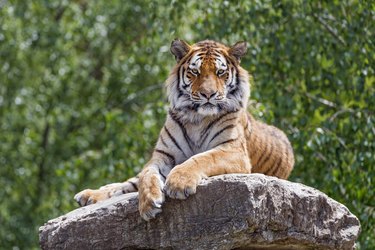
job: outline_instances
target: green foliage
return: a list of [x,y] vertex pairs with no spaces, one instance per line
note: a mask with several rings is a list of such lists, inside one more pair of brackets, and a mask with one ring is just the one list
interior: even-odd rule
[[291,179],[317,188],[346,205],[362,222],[362,232],[358,244],[361,249],[375,249],[375,209],[375,152],[374,129],[375,85],[374,66],[375,4],[371,1],[223,1],[85,1],[4,1],[0,2],[0,184],[0,248],[37,248],[38,227],[50,219],[77,207],[72,198],[75,193],[86,187],[95,188],[107,183],[124,180],[138,172],[147,161],[165,117],[167,104],[163,84],[174,62],[169,52],[169,43],[177,36],[193,43],[207,38],[231,44],[239,40],[246,40],[251,48],[241,64],[254,75],[251,111],[259,118],[283,129],[292,141],[297,161]]

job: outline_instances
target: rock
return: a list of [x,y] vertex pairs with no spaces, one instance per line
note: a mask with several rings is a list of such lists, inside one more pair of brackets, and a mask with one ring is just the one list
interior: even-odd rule
[[203,180],[197,189],[197,193],[186,200],[177,200],[167,199],[163,207],[163,212],[149,222],[142,220],[138,212],[138,204],[137,193],[132,193],[112,198],[104,202],[77,209],[65,215],[49,221],[39,229],[41,249],[235,249],[353,249],[360,230],[360,222],[347,208],[316,189],[300,184],[258,174],[242,175],[225,175],[213,177]]

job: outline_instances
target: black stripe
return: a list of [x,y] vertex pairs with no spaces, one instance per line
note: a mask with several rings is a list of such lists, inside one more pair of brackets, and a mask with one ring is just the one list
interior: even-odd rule
[[236,139],[230,139],[219,143],[212,147],[214,148],[227,143],[232,142],[237,140],[239,138],[234,138]]
[[129,181],[128,181],[132,186],[134,189],[138,191],[138,187],[137,187],[136,183]]
[[215,59],[221,62],[221,64],[224,64],[225,65],[223,61],[220,59],[221,55],[216,53],[213,54],[217,57]]
[[184,63],[185,64],[186,61],[190,60],[192,56],[194,53],[195,52],[191,53],[190,55],[186,55],[182,60],[183,61],[179,61],[181,62],[179,63],[181,67]]
[[[269,159],[272,154],[274,149],[273,147],[273,143],[270,144],[271,146],[269,153],[268,152],[266,159],[265,157],[263,161],[259,160],[257,166],[259,166],[259,167],[267,162],[268,162]],[[266,155],[265,154],[261,156],[263,157],[262,158]]]
[[166,176],[162,173],[161,169],[158,167],[159,173],[164,179],[165,180],[166,180]]
[[237,66],[234,66],[236,71],[236,79],[237,83],[236,81],[236,85],[237,87],[240,83],[240,80],[238,68]]
[[180,71],[181,65],[179,69],[178,67],[177,78],[177,85],[176,85],[178,92],[178,98],[179,98],[184,95],[183,94],[183,93],[180,87]]
[[193,109],[196,113],[198,110],[198,108],[201,106],[198,104],[193,104],[192,111]]
[[218,103],[217,106],[219,113],[223,110],[224,105],[220,103]]
[[234,88],[229,92],[229,95],[233,95],[234,96],[238,90],[239,88],[237,83]]
[[232,85],[234,78],[233,70],[234,68],[233,66],[231,69],[231,82],[228,84],[230,88],[231,88],[235,87]]
[[219,57],[223,56],[220,51],[216,50],[214,50],[213,53],[214,56]]
[[227,61],[229,61],[234,67],[237,63],[237,62],[232,60],[232,58],[230,57],[226,57]]
[[189,86],[190,85],[186,83],[184,77],[185,69],[186,68],[182,67],[182,75],[181,73],[182,81],[182,87],[185,91]]
[[225,83],[226,82],[227,82],[229,77],[229,73],[226,73]]
[[203,52],[199,52],[201,53],[196,54],[196,56],[200,57],[206,53]]
[[207,133],[211,127],[224,117],[230,114],[231,113],[226,113],[228,114],[223,114],[223,115],[218,117],[214,120],[209,123],[205,129],[201,132],[201,133],[202,138],[205,134],[207,138],[206,132]]
[[226,130],[229,129],[233,128],[236,126],[233,124],[231,124],[227,126],[222,129],[215,134],[211,139],[209,143],[210,143],[218,136]]
[[[188,145],[190,150],[192,151],[192,146],[191,144],[192,142],[189,136],[188,135],[186,130],[184,126],[181,122],[171,110],[169,110],[169,114],[172,119],[180,128],[186,141]],[[197,104],[195,104],[194,108],[198,109],[199,105]],[[195,107],[196,106],[198,107]]]
[[235,112],[230,112],[223,115],[210,122],[208,126],[201,132],[201,137],[202,137],[201,141],[200,145],[201,144],[206,140],[208,136],[210,131],[209,131],[211,128],[212,127],[223,118],[230,114],[233,114],[239,111],[233,111]]
[[159,149],[155,149],[155,151],[168,157],[169,161],[170,160],[172,165],[175,165],[175,160],[174,156],[170,154],[165,151]]
[[227,119],[223,121],[218,125],[220,125],[224,124],[226,122],[237,119],[237,117],[233,117],[228,119]]
[[263,161],[263,157],[264,158],[266,154],[265,154],[268,150],[268,148],[269,144],[267,143],[262,155],[260,156],[256,165],[256,167],[260,167],[260,162]]
[[164,128],[166,131],[168,135],[171,139],[175,145],[184,155],[186,158],[186,156],[184,152],[180,146],[177,142],[175,138],[173,137],[165,125]]
[[[210,129],[223,118],[230,114],[233,114],[239,111],[237,109],[236,111],[227,113],[221,116],[209,123],[207,127],[205,128],[201,134],[202,139],[200,141],[200,145],[202,145],[206,140],[211,131]],[[235,118],[230,118],[226,120],[227,121],[237,118],[238,117],[233,117]],[[224,123],[226,121],[220,123],[220,125]]]
[[280,166],[282,162],[282,157],[280,157],[279,162],[278,160],[277,164],[274,164],[272,169],[271,169],[272,171],[268,174],[271,176],[275,176],[275,175],[279,169]]
[[234,95],[235,93],[239,88],[240,80],[238,68],[236,65],[233,65],[235,69],[236,73],[235,71],[236,84],[234,89],[229,92],[229,94]]
[[202,60],[202,59],[201,55],[197,55],[197,57],[195,61],[194,62],[195,65],[198,60]]
[[160,135],[160,139],[163,145],[167,148],[168,148],[168,146],[164,140],[162,136],[163,135]]

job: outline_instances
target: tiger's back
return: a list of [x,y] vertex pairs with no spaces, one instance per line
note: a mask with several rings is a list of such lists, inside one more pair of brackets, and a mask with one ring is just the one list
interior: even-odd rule
[[279,129],[256,120],[249,113],[248,118],[251,124],[251,130],[247,137],[247,145],[253,173],[260,173],[284,179],[287,179],[293,169],[294,163],[294,155],[292,147],[286,135]]

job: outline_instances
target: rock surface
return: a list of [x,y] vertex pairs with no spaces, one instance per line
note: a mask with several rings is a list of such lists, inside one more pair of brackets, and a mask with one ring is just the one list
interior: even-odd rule
[[163,212],[150,222],[143,221],[139,215],[137,193],[128,194],[116,197],[100,203],[77,209],[65,215],[49,221],[39,229],[41,249],[353,249],[360,230],[360,224],[357,218],[344,206],[317,190],[304,185],[258,174],[249,175],[225,175],[213,177],[203,180],[197,189],[197,193],[186,200],[174,200],[168,199],[163,206]]

